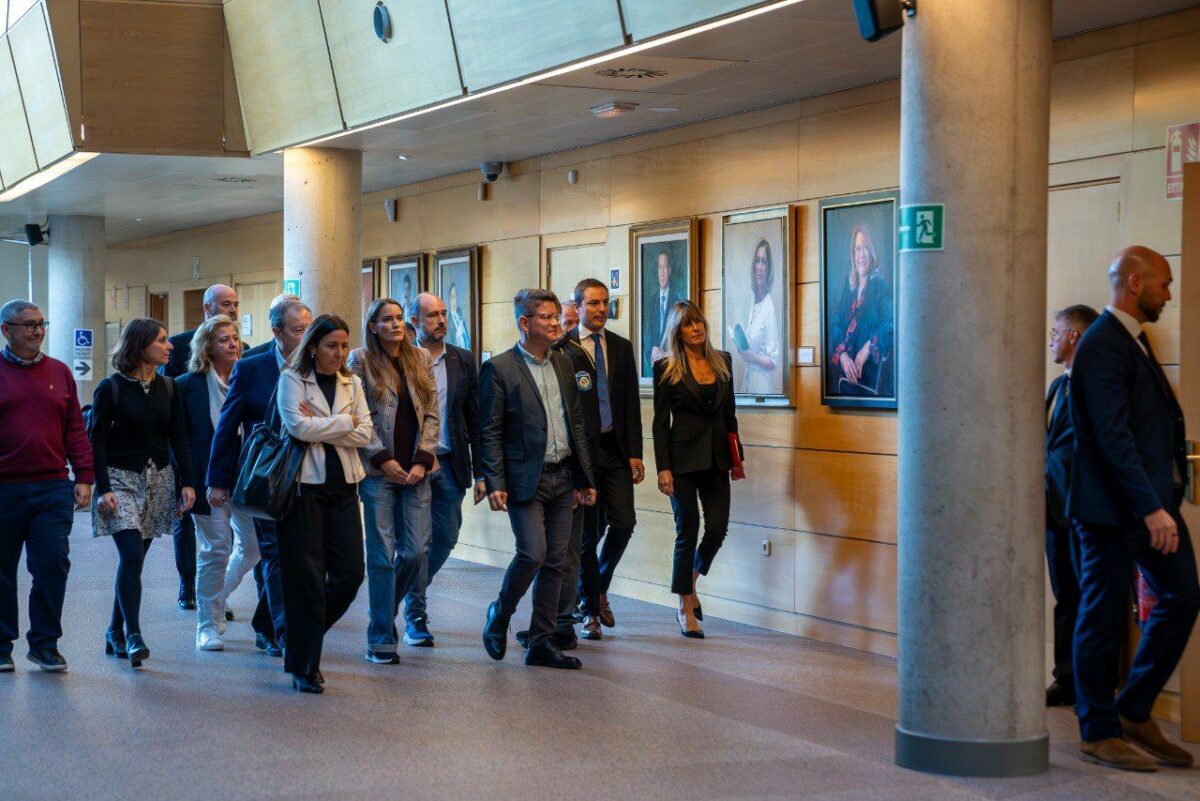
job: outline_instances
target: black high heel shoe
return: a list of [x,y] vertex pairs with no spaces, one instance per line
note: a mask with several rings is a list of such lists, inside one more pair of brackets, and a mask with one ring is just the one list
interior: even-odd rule
[[697,600],[697,604],[693,608],[693,613],[697,620],[702,622],[703,618],[702,607]]
[[122,659],[127,658],[126,642],[124,637],[121,633],[108,630],[105,634],[105,654]]
[[681,610],[677,610],[676,618],[680,628],[681,635],[686,638],[701,639],[705,638],[704,632],[698,627],[693,630],[688,629],[686,625],[686,617]]
[[127,654],[132,667],[136,668],[141,666],[143,661],[149,658],[150,652],[143,639],[140,633],[130,633],[127,637]]
[[317,681],[315,675],[292,674],[292,681],[294,689],[303,693],[320,694],[324,691],[322,684]]

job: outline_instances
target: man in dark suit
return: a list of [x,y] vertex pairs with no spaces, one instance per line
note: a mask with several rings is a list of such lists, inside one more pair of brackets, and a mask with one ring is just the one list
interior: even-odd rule
[[569,359],[549,347],[561,337],[560,306],[554,293],[544,289],[522,289],[513,300],[520,339],[515,346],[486,362],[481,369],[481,445],[483,473],[491,509],[508,512],[516,541],[516,553],[505,574],[498,599],[489,606],[482,639],[489,656],[498,660],[504,657],[510,618],[530,585],[535,584],[526,664],[575,670],[582,667],[578,659],[564,655],[552,639],[562,579],[562,566],[571,532],[573,505],[595,503],[594,482],[579,391],[589,380],[573,375]]
[[[616,623],[607,598],[607,591],[636,524],[633,487],[644,479],[639,391],[633,346],[630,341],[606,329],[610,295],[604,283],[588,277],[575,286],[574,299],[581,312],[580,325],[566,335],[557,348],[571,359],[575,376],[586,375],[591,389],[581,393],[590,453],[599,501],[596,514],[586,515],[580,559],[579,594],[584,617],[583,638],[593,640],[601,639],[601,626],[612,627]],[[597,554],[603,539],[603,549]]]
[[[276,339],[270,338],[264,342],[247,350],[242,354],[242,358],[247,358],[269,352],[276,347]],[[271,320],[271,313],[276,307],[285,302],[290,301],[297,301],[301,300],[295,294],[288,292],[284,292],[273,298],[268,308],[268,320]]]
[[1046,524],[1045,546],[1051,587],[1055,598],[1054,617],[1054,679],[1046,691],[1046,706],[1074,706],[1075,690],[1072,662],[1072,643],[1079,600],[1079,591],[1072,528],[1066,505],[1075,446],[1075,440],[1070,414],[1070,376],[1076,347],[1082,335],[1099,314],[1088,305],[1075,305],[1062,310],[1055,315],[1054,327],[1050,330],[1050,349],[1055,363],[1064,366],[1064,373],[1052,382],[1046,398],[1047,430],[1045,442]]
[[439,402],[440,437],[436,452],[440,468],[430,476],[431,489],[432,536],[423,561],[404,600],[406,627],[404,642],[412,646],[433,646],[433,636],[429,633],[426,596],[428,584],[445,563],[456,544],[462,522],[462,503],[467,489],[472,488],[476,505],[485,497],[479,437],[478,371],[474,355],[468,351],[446,342],[448,312],[443,300],[430,293],[420,293],[414,300],[410,321],[417,332],[417,343],[430,353]]
[[664,356],[661,344],[670,310],[681,299],[671,286],[672,267],[668,253],[664,251],[658,255],[657,264],[658,291],[643,301],[644,315],[642,323],[645,328],[643,338],[641,375],[648,378],[652,375],[653,363]]
[[[1073,363],[1070,407],[1077,442],[1068,507],[1077,527],[1081,597],[1073,644],[1077,702],[1084,759],[1120,769],[1145,771],[1156,769],[1156,763],[1187,767],[1194,762],[1190,753],[1165,738],[1150,715],[1153,704],[1180,659],[1200,606],[1200,595],[1192,544],[1180,511],[1186,469],[1184,420],[1181,410],[1142,325],[1156,321],[1170,296],[1171,270],[1165,258],[1146,247],[1134,246],[1120,252],[1108,271],[1113,293],[1109,307],[1082,337]],[[1124,688],[1117,696],[1120,633],[1128,618],[1127,600],[1135,562],[1158,599],[1141,636]],[[1131,746],[1131,742],[1150,754],[1151,759]]]
[[[196,546],[195,526],[191,516],[184,514],[174,522],[172,530],[176,567],[180,580],[178,604],[181,609],[195,610]],[[203,312],[205,320],[224,314],[236,323],[239,316],[239,301],[236,291],[225,285],[216,284],[207,288],[203,297]],[[158,369],[161,374],[173,379],[187,372],[191,354],[191,343],[196,331],[192,329],[170,337],[169,341],[173,347],[167,364]]]
[[[206,483],[209,503],[218,508],[228,502],[238,474],[241,434],[248,434],[254,425],[264,420],[282,368],[312,321],[311,310],[297,299],[291,299],[272,307],[269,317],[276,345],[272,351],[240,360],[233,368],[228,392],[221,411],[213,438]],[[280,656],[285,634],[278,545],[274,522],[256,519],[255,527],[260,549],[260,596],[253,622],[256,633],[256,647],[273,655]]]

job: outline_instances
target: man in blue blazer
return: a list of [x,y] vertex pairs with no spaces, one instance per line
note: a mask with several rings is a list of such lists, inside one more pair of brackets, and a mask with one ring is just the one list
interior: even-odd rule
[[[233,368],[228,392],[214,433],[207,474],[208,502],[219,508],[228,501],[237,477],[241,435],[265,419],[281,370],[312,321],[311,311],[299,299],[291,299],[272,307],[269,317],[276,345],[271,351],[240,360]],[[256,646],[272,655],[281,656],[285,632],[278,546],[274,522],[256,519],[256,533],[259,541],[262,591],[253,621],[256,633]]]
[[[1200,594],[1192,544],[1180,511],[1186,470],[1184,416],[1142,326],[1156,321],[1170,297],[1171,271],[1166,259],[1149,248],[1134,246],[1121,251],[1110,267],[1111,303],[1080,340],[1071,376],[1071,413],[1077,440],[1068,507],[1079,537],[1081,601],[1074,636],[1074,670],[1083,759],[1123,770],[1152,771],[1159,764],[1187,767],[1194,762],[1189,752],[1166,739],[1150,716],[1153,703],[1180,660],[1200,607]],[[1124,687],[1117,696],[1120,634],[1128,615],[1129,588],[1136,562],[1158,600],[1144,629]],[[1131,747],[1132,741],[1151,757]]]

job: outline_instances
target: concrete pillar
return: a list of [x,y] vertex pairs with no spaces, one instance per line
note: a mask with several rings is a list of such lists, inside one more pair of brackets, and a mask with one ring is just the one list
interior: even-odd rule
[[302,298],[316,316],[323,313],[339,314],[349,324],[352,347],[357,347],[361,340],[362,176],[362,156],[361,151],[314,147],[286,149],[284,153],[284,280],[299,279]]
[[965,0],[920,0],[903,33],[900,204],[945,203],[944,251],[903,252],[899,264],[899,719],[896,736],[896,763],[919,770],[960,775],[1012,776],[1043,772],[1049,768],[1044,703],[1044,580],[1043,408],[1051,0],[982,3]]
[[[47,333],[49,355],[70,365],[77,380],[81,403],[90,403],[96,383],[112,371],[105,349],[105,230],[103,217],[79,216],[50,216],[49,221],[48,290],[48,308],[43,311],[51,324]],[[92,380],[80,380],[79,362],[75,360],[74,329],[91,329],[93,334]]]

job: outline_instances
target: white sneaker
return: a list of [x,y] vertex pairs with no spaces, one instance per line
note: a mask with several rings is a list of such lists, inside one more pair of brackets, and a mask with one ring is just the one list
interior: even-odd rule
[[197,649],[204,651],[220,651],[224,650],[224,644],[219,635],[210,631],[202,631],[197,636]]

